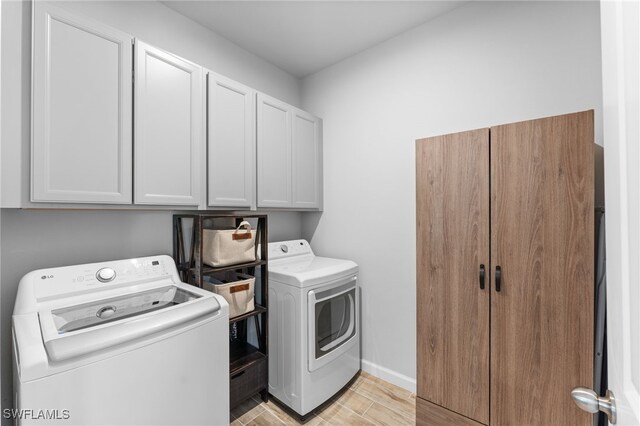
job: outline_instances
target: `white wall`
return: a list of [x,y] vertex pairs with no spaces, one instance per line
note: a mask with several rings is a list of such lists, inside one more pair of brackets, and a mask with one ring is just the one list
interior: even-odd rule
[[362,292],[363,368],[410,389],[415,389],[416,362],[415,233],[415,140],[424,137],[595,108],[597,141],[602,141],[601,110],[601,70],[598,2],[473,2],[307,78],[302,81],[302,107],[324,119],[324,213],[303,216],[303,233],[320,255],[350,258],[360,264]]
[[[172,254],[171,212],[128,211],[32,211],[2,208],[0,234],[0,301],[0,332],[2,379],[0,391],[3,409],[12,405],[10,322],[18,281],[27,272],[39,268],[155,254]],[[56,2],[59,6],[107,24],[296,106],[300,105],[299,80],[159,3],[150,1],[132,2],[80,2]],[[0,169],[2,173],[2,193],[8,206],[19,206],[22,198],[28,199],[30,126],[31,2],[1,1],[1,79],[2,88]],[[301,213],[269,213],[269,237],[273,241],[301,238]]]

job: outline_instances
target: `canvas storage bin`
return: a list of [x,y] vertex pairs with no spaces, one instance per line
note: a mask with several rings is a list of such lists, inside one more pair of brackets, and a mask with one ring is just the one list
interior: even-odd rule
[[229,271],[217,275],[206,277],[206,281],[202,284],[204,289],[220,295],[225,298],[229,305],[229,319],[254,310],[255,309],[254,298],[254,293],[255,277],[245,274],[237,273],[233,271]]
[[251,224],[247,221],[242,221],[237,228],[225,229],[205,229],[203,233],[203,262],[209,266],[218,267],[242,263],[249,263],[255,261],[255,249],[256,231],[251,229]]

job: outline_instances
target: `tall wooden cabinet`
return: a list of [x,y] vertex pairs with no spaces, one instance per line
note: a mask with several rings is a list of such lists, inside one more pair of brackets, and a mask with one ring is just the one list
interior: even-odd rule
[[586,425],[592,422],[592,416],[577,408],[569,395],[574,386],[591,386],[593,378],[594,212],[593,110],[579,113],[541,119],[419,140],[416,144],[417,178],[417,362],[417,423],[422,425],[473,424],[498,425]]

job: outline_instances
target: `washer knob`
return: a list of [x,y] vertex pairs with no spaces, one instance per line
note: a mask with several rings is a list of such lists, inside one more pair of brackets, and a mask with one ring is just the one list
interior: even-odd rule
[[109,282],[115,279],[116,275],[116,271],[108,266],[97,271],[96,276],[96,277],[99,281],[104,283]]
[[280,250],[284,253],[288,253],[289,250],[287,245],[284,244],[280,246]]

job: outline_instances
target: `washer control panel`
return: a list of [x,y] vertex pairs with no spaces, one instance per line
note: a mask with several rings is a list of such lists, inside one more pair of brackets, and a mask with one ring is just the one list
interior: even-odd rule
[[172,258],[165,255],[157,256],[91,264],[39,270],[30,273],[30,277],[34,282],[35,292],[38,299],[44,299],[95,290],[104,289],[109,287],[127,283],[135,284],[136,281],[165,278],[173,276],[177,277],[177,272],[175,264]]
[[281,258],[287,258],[296,256],[314,254],[309,244],[306,240],[291,240],[287,241],[269,243],[268,250],[269,260],[275,260]]

